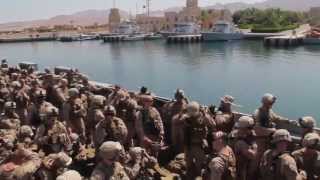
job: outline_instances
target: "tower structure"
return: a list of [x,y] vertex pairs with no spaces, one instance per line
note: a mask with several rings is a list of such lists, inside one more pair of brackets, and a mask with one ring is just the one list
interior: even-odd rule
[[187,0],[186,3],[186,7],[189,8],[198,8],[198,0]]

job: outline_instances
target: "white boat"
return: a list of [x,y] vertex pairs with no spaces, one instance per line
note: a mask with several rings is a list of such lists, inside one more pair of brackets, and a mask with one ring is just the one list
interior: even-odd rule
[[127,21],[122,23],[110,34],[102,37],[104,42],[124,41],[135,41],[144,40],[147,35],[147,34],[144,33],[140,31],[140,27],[136,25],[136,24],[132,22]]
[[95,35],[84,34],[80,34],[80,35],[77,39],[78,41],[82,41],[93,40],[97,39],[97,36]]
[[176,23],[174,28],[173,31],[165,31],[161,32],[162,36],[164,36],[166,38],[170,36],[181,35],[195,35],[200,34],[200,27],[199,25],[194,23],[189,22],[187,23]]
[[214,26],[211,31],[207,32],[203,32],[201,33],[204,41],[223,41],[236,40],[240,40],[244,38],[244,34],[238,29],[235,27],[233,23],[225,21],[218,21],[218,22],[214,24]]

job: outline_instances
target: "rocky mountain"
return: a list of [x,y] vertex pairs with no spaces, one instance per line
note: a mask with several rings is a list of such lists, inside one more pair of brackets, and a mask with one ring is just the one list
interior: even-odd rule
[[[49,19],[36,20],[32,21],[14,22],[10,23],[0,24],[0,30],[17,30],[29,27],[46,26],[60,25],[64,24],[85,25],[93,25],[94,23],[103,24],[108,23],[108,18],[109,10],[87,10],[68,15],[61,15],[53,17]],[[315,7],[320,6],[320,0],[265,0],[267,1],[252,4],[239,2],[233,3],[228,3],[224,4],[218,3],[212,6],[202,7],[204,9],[228,9],[233,12],[239,10],[252,7],[263,9],[268,8],[279,8],[287,10],[302,11],[308,11],[311,7]],[[152,11],[150,14],[153,16],[163,16],[165,12],[172,11],[179,12],[183,7],[173,7],[164,10]],[[124,11],[120,11],[121,16],[125,19],[129,17],[129,13]]]
[[249,8],[257,8],[261,9],[270,8],[280,8],[285,10],[300,11],[307,11],[312,7],[320,7],[320,0],[267,0],[265,1],[251,4],[247,3],[238,2],[234,3],[230,3],[224,4],[218,3],[212,6],[205,7],[205,9],[221,9],[225,8],[228,9],[233,12],[235,11],[244,9]]
[[[47,26],[62,25],[66,24],[81,25],[83,26],[88,25],[93,25],[94,23],[103,24],[107,24],[108,22],[108,17],[110,10],[85,10],[87,11],[83,11],[68,15],[60,15],[47,19],[29,21],[17,22],[8,23],[0,24],[0,30],[6,30],[13,29],[17,30],[30,27]],[[121,17],[125,19],[129,17],[128,13],[124,11],[120,11],[120,13]]]

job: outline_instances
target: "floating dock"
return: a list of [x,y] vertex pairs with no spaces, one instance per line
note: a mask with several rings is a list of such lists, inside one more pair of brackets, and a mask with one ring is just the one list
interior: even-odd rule
[[267,46],[284,47],[296,46],[303,45],[303,39],[306,38],[302,35],[298,35],[294,36],[282,36],[268,37],[264,38],[264,45]]
[[31,37],[29,38],[8,38],[0,39],[0,43],[12,43],[27,42],[31,42],[46,41],[55,41],[58,39],[55,37],[37,37],[31,38]]
[[202,42],[203,40],[202,35],[200,34],[197,34],[193,35],[178,35],[168,36],[166,39],[168,43],[195,43]]

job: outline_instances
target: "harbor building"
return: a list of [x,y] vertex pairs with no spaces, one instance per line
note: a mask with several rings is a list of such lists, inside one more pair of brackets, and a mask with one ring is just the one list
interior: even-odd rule
[[109,21],[109,31],[111,32],[116,29],[119,25],[121,21],[121,18],[120,13],[118,8],[112,8],[111,10],[110,8]]
[[166,20],[165,18],[160,16],[161,17],[153,16],[148,16],[145,14],[140,14],[136,16],[136,22],[140,27],[143,30],[147,32],[160,32],[160,31],[165,29],[166,27]]
[[315,7],[311,8],[309,12],[311,18],[311,22],[314,26],[315,25],[319,26],[320,24],[320,7]]

